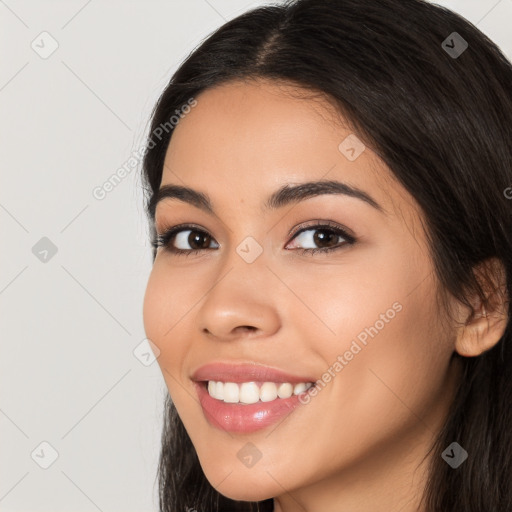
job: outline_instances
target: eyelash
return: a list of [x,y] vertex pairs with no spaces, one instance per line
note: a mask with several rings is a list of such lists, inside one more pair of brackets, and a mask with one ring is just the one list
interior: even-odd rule
[[[312,255],[318,252],[325,253],[341,249],[346,245],[352,245],[357,241],[354,237],[348,234],[336,224],[328,221],[321,221],[324,223],[305,226],[301,225],[294,233],[290,241],[297,237],[301,233],[307,231],[325,230],[343,238],[346,241],[341,244],[332,247],[313,249],[292,249],[302,254],[310,253]],[[189,256],[205,250],[212,250],[210,249],[196,249],[186,250],[174,248],[170,244],[174,236],[183,231],[190,230],[204,235],[209,236],[207,232],[193,225],[187,224],[182,224],[165,229],[162,234],[157,235],[152,241],[151,244],[154,249],[161,247],[173,254],[181,256]]]

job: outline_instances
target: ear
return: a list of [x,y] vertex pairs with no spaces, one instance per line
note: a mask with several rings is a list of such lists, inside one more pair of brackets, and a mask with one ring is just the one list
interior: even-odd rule
[[459,309],[462,326],[458,330],[455,349],[461,356],[472,357],[480,355],[495,346],[504,334],[508,321],[508,309],[509,301],[506,278],[506,272],[504,266],[498,258],[490,258],[477,266],[474,270],[475,275],[479,281],[487,297],[484,302],[476,295],[471,298],[471,302],[475,310],[474,316],[467,307]]

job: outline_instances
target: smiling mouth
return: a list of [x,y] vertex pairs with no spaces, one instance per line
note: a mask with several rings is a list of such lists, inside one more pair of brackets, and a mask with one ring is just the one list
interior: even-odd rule
[[205,419],[211,427],[222,430],[243,435],[255,432],[269,427],[290,414],[298,407],[303,407],[311,401],[309,395],[318,389],[316,382],[278,382],[249,380],[240,382],[243,379],[235,378],[238,382],[230,382],[227,376],[225,381],[220,381],[196,379],[195,384],[197,394]]
[[268,382],[254,381],[238,383],[208,380],[210,381],[202,381],[202,384],[208,392],[209,396],[221,402],[229,404],[235,404],[248,405],[260,402],[271,402],[277,400],[285,399],[299,395],[315,385],[315,382],[306,382],[293,384],[285,382]]

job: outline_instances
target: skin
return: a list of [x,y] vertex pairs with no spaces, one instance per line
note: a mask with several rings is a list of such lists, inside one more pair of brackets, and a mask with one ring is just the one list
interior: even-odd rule
[[[300,97],[298,89],[265,81],[233,82],[206,90],[197,97],[198,105],[176,125],[165,159],[162,184],[186,185],[211,196],[216,216],[175,199],[163,200],[156,209],[155,224],[158,232],[180,223],[195,223],[211,236],[210,248],[192,256],[175,255],[160,247],[147,285],[143,311],[146,334],[160,350],[158,362],[169,391],[196,450],[207,479],[218,491],[232,499],[254,501],[274,497],[275,512],[309,511],[417,511],[426,479],[426,454],[449,409],[460,370],[452,356],[455,350],[473,357],[494,345],[503,333],[504,321],[478,318],[464,327],[444,328],[437,294],[439,287],[427,247],[420,211],[414,199],[396,182],[387,166],[367,147],[355,161],[349,161],[337,146],[352,132],[324,98]],[[210,425],[204,415],[190,377],[199,366],[212,361],[258,362],[296,374],[311,374],[319,379],[365,328],[372,326],[398,301],[402,308],[307,405],[300,406],[277,425],[249,434],[227,433]],[[332,194],[313,197],[271,212],[261,209],[268,196],[281,185],[328,178],[354,185],[371,195],[385,209],[385,214],[356,198]],[[358,240],[326,254],[300,255],[295,248],[319,248],[312,239],[287,236],[299,224],[322,219],[348,227]],[[235,250],[248,235],[258,241],[264,252],[250,265]],[[250,469],[241,463],[236,454],[250,441],[263,455]],[[469,312],[454,302],[456,320],[465,323]]]

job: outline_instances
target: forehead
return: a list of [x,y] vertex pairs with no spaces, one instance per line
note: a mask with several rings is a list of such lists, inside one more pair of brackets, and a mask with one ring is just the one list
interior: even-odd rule
[[415,216],[414,201],[395,179],[389,169],[370,148],[366,147],[355,160],[349,160],[343,151],[345,142],[355,136],[348,123],[326,97],[291,85],[259,80],[226,83],[204,91],[196,97],[197,105],[184,115],[175,128],[166,154],[161,185],[170,184],[188,186],[204,192],[220,202],[232,202],[236,199],[246,204],[257,201],[262,202],[280,186],[314,180],[337,180],[367,191],[389,212],[399,209],[402,216],[408,207]]

